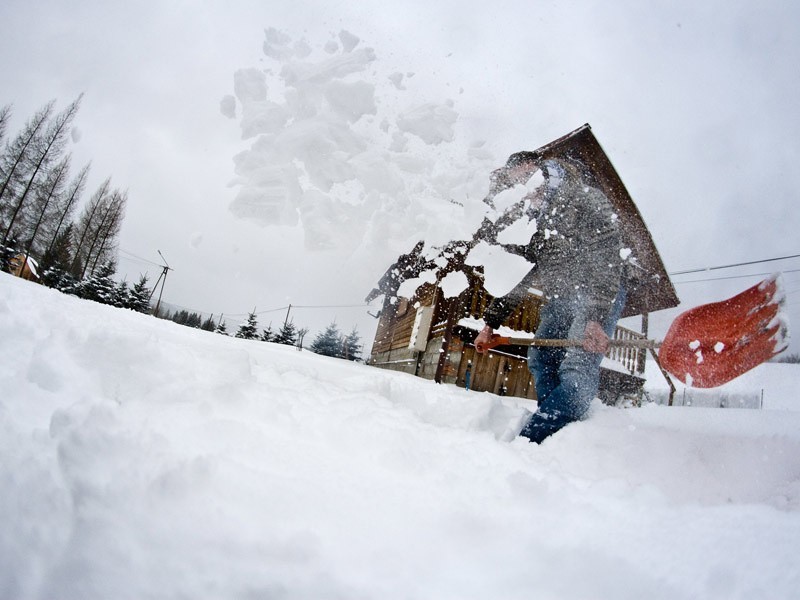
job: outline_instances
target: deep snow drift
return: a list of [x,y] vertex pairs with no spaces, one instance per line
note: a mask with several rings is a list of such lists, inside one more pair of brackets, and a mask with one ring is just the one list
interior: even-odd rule
[[500,439],[522,413],[522,401],[463,390],[281,346],[220,336],[81,300],[0,273],[0,456],[0,598],[377,598],[384,599],[589,598],[791,598],[800,588],[797,554],[800,531],[800,416],[795,401],[799,368],[791,365],[765,365],[748,374],[754,386],[766,388],[766,410],[648,407],[624,410],[596,405],[590,420],[569,427],[540,446]]

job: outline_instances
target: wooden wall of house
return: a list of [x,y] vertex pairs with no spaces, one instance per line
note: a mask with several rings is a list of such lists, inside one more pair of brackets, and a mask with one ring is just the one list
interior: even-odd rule
[[400,298],[394,304],[388,299],[385,299],[372,348],[372,355],[409,347],[416,315],[416,304],[423,306],[433,306],[436,288],[432,286],[423,286],[416,297],[412,299]]
[[24,279],[35,282],[39,280],[39,276],[32,271],[29,261],[33,259],[26,258],[25,254],[18,254],[10,260],[9,266],[11,274]]
[[456,385],[465,387],[467,367],[471,369],[471,376],[470,389],[476,391],[486,391],[497,394],[532,399],[536,397],[533,379],[527,366],[527,360],[523,357],[505,353],[491,352],[487,354],[478,354],[473,345],[464,345],[461,358]]
[[[379,367],[410,373],[433,381],[438,373],[440,382],[465,387],[467,367],[471,369],[471,390],[532,399],[536,398],[534,382],[527,366],[526,348],[514,347],[494,350],[485,355],[476,353],[473,343],[477,331],[456,325],[462,317],[480,318],[492,297],[485,291],[478,278],[473,278],[471,287],[456,298],[446,299],[434,285],[424,285],[413,300],[401,299],[396,304],[386,301],[380,318],[369,363]],[[641,385],[641,379],[635,375],[640,361],[635,351],[627,350],[611,357],[625,365],[631,374],[604,374],[601,388],[607,389],[609,400],[637,385]],[[542,298],[530,294],[503,324],[519,332],[534,332],[539,322]],[[423,352],[409,348],[418,306],[435,306],[426,348]],[[644,337],[634,332],[618,327],[615,337]],[[446,352],[441,353],[448,328],[452,334]]]
[[[508,318],[504,324],[515,331],[534,332],[539,322],[540,317],[539,312],[543,300],[537,295],[529,295]],[[469,290],[463,294],[462,302],[464,307],[464,312],[462,316],[471,316],[477,319],[482,318],[485,309],[494,298],[483,288],[481,280],[472,277]]]

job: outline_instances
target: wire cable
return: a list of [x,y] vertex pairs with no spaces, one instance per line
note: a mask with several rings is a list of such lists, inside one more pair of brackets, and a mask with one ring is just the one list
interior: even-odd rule
[[[760,277],[772,275],[772,272],[765,272],[761,273],[757,273],[742,275],[711,278],[683,281],[672,282],[676,285],[679,285],[689,283],[695,283],[716,281],[754,277]],[[800,272],[800,269],[795,269],[791,270],[782,271],[782,273],[791,273]]]
[[671,276],[694,273],[730,268],[777,261],[791,259],[800,257],[800,254],[766,259],[731,264],[697,269],[693,269],[674,272],[668,274]]
[[164,266],[154,262],[139,256],[128,251],[120,248],[119,252],[127,255],[132,258],[127,258],[128,260],[135,259],[148,264],[161,268]]

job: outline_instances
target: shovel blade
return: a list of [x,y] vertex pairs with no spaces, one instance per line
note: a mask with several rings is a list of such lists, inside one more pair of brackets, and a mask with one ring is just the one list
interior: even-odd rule
[[785,299],[779,275],[775,275],[727,300],[699,306],[683,313],[674,320],[660,348],[659,359],[663,368],[687,385],[700,388],[717,387],[733,379],[783,351],[788,346],[788,324],[781,312]]

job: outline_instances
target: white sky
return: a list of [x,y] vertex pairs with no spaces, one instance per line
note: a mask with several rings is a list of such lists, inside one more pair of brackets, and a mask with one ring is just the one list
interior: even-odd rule
[[[463,145],[482,138],[499,166],[512,151],[534,148],[589,122],[637,204],[670,271],[797,254],[800,135],[796,99],[800,90],[800,9],[785,1],[640,3],[635,1],[511,2],[404,2],[390,8],[370,2],[239,1],[235,2],[49,2],[8,0],[0,5],[0,72],[4,73],[0,104],[14,103],[12,134],[51,97],[62,107],[82,92],[86,93],[76,124],[81,137],[73,147],[75,168],[92,160],[89,194],[106,176],[131,195],[121,238],[120,273],[135,281],[144,270],[156,281],[158,268],[126,258],[131,254],[157,262],[160,249],[172,266],[165,293],[166,300],[199,311],[231,314],[296,305],[359,305],[397,252],[373,253],[367,264],[356,255],[305,251],[300,229],[266,228],[237,218],[228,209],[235,196],[233,156],[249,146],[240,137],[239,123],[220,114],[220,98],[233,92],[233,73],[240,68],[265,66],[261,51],[265,27],[275,27],[319,47],[345,28],[374,49],[381,69],[409,73],[407,99],[421,103],[452,99],[459,115],[458,136]],[[357,324],[370,345],[374,321],[361,309],[297,309],[294,322],[319,330],[334,319],[346,330]],[[758,280],[753,278],[676,285],[685,308],[731,295]],[[676,278],[675,282],[799,267],[798,260]],[[785,273],[791,318],[800,324],[800,274]],[[655,337],[675,314],[668,312],[652,317]],[[286,314],[282,311],[261,315],[260,324],[279,323]]]

